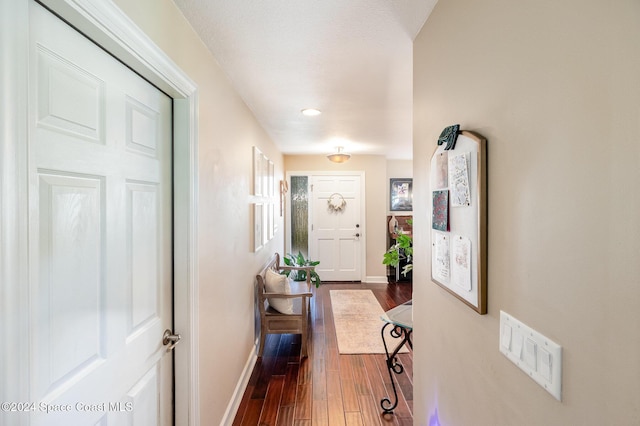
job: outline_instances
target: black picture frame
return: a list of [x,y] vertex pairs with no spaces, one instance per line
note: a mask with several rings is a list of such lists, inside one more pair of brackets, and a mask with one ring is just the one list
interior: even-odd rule
[[390,178],[390,211],[413,211],[412,194],[412,178]]

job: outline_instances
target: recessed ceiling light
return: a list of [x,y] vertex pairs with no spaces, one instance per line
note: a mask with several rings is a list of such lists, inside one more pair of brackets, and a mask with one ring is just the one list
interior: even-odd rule
[[302,114],[306,116],[316,116],[321,114],[321,111],[317,109],[311,108],[307,108],[302,110],[301,109]]

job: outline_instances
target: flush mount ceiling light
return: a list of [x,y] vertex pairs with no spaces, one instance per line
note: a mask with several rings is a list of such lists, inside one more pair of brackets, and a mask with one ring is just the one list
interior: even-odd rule
[[301,109],[302,114],[306,116],[316,116],[321,114],[321,111],[317,109],[311,108],[307,108],[302,110]]
[[350,154],[349,154],[342,152],[343,148],[344,147],[336,147],[336,152],[332,154],[327,155],[327,157],[331,162],[338,163],[343,163],[350,159]]

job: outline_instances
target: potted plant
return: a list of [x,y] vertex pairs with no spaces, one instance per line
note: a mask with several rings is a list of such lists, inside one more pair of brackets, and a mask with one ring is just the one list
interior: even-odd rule
[[402,231],[398,231],[395,244],[394,244],[383,254],[383,264],[397,268],[399,265],[401,260],[407,260],[401,272],[404,276],[412,270],[412,253],[413,255],[412,236],[402,233]]
[[[315,267],[321,262],[317,261],[306,260],[303,254],[299,251],[297,255],[294,255],[290,253],[286,255],[283,259],[284,264],[288,266],[301,267],[311,266],[310,275],[310,280],[317,288],[321,284],[321,280],[318,274],[315,270]],[[307,270],[295,270],[293,271],[286,271],[285,274],[295,281],[305,281],[307,278]]]

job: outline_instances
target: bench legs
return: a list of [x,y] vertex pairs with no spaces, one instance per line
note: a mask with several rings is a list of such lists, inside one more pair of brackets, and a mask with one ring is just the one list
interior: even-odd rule
[[264,349],[266,338],[266,334],[263,329],[261,332],[260,338],[259,345],[258,357],[262,357]]

